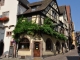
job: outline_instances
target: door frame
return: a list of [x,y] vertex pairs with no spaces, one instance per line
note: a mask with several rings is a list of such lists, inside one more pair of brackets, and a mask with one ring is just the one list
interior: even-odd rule
[[43,47],[42,49],[43,46],[42,41],[33,41],[33,52],[32,50],[33,54],[33,58],[34,56],[34,44],[35,42],[39,42],[40,53],[40,57],[42,57],[42,53]]
[[[34,57],[40,57],[40,46],[40,42],[34,42],[33,50],[34,54]],[[37,48],[36,50],[36,46],[38,46]],[[37,55],[38,53],[39,55]]]

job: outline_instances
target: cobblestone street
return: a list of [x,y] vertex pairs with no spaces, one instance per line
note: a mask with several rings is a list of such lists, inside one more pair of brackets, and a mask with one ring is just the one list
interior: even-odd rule
[[77,53],[77,49],[73,50],[72,50],[67,53],[63,54],[62,54],[55,56],[44,58],[44,60],[80,60],[79,57],[80,54]]
[[78,54],[76,49],[74,50],[72,50],[67,53],[63,54],[61,54],[54,56],[46,57],[42,58],[38,57],[32,58],[29,57],[25,59],[12,58],[0,58],[0,60],[80,60],[79,57],[80,54]]

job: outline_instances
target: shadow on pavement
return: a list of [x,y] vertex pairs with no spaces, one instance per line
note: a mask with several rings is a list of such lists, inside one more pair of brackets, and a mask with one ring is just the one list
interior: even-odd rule
[[80,60],[80,57],[78,56],[67,56],[67,60]]
[[80,54],[77,49],[78,56],[67,56],[67,60],[80,60]]

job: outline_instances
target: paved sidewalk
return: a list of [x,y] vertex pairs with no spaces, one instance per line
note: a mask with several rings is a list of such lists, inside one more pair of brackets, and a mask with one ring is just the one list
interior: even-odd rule
[[[0,60],[64,60],[67,59],[66,56],[72,56],[73,55],[74,56],[75,53],[77,53],[76,49],[72,50],[64,54],[60,54],[55,56],[45,57],[45,58],[42,58],[42,57],[36,57],[34,58],[33,57],[31,58],[31,57],[29,57],[25,59],[19,59],[19,58],[2,58],[2,59],[0,59]],[[75,55],[76,57],[78,54]],[[74,52],[75,50],[76,52]],[[73,54],[71,55],[71,54]],[[62,58],[64,58],[62,59]]]
[[[77,49],[72,50],[64,54],[61,54],[54,56],[44,58],[44,60],[65,60],[66,59],[67,60],[67,56],[74,56],[74,55],[75,54],[76,57],[77,56],[79,55],[74,53],[76,53],[77,53],[77,51]],[[76,52],[73,52],[75,51],[76,51]]]

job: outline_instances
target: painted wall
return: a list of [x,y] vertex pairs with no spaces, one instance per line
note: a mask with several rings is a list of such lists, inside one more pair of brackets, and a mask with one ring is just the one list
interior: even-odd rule
[[[43,42],[43,55],[54,55],[55,53],[58,54],[58,52],[56,50],[56,42],[59,41],[60,42],[60,46],[62,47],[62,43],[63,41],[56,39],[53,37],[46,35],[43,34],[42,38]],[[51,39],[53,48],[52,51],[47,51],[46,48],[46,41],[49,37]],[[60,48],[60,53],[62,53],[62,49]],[[47,38],[46,39],[46,37],[47,37]]]
[[[0,30],[1,34],[0,32],[0,38],[1,36],[0,40],[3,39],[4,41],[4,53],[7,52],[9,52],[10,42],[11,41],[13,40],[12,36],[6,36],[8,31],[12,32],[14,29],[17,21],[17,14],[19,14],[23,13],[26,9],[20,5],[19,6],[19,2],[16,0],[7,0],[9,1],[5,0],[4,0],[4,4],[5,5],[1,6],[0,13],[1,16],[3,11],[4,12],[9,11],[9,21],[6,23],[4,23],[0,24],[0,26],[3,25],[4,26],[8,26],[8,27],[2,30],[2,27]],[[14,25],[14,27],[9,28],[10,25]],[[14,33],[12,33],[12,34],[13,34]]]
[[[4,12],[9,11],[9,21],[7,23],[3,23],[1,24],[5,26],[16,25],[16,23],[17,17],[16,19],[18,5],[18,1],[16,0],[7,0],[9,1],[5,0],[4,3],[3,7],[2,5],[0,10],[0,14],[1,16],[3,11]],[[3,33],[5,34],[0,34],[0,35],[2,38],[0,38],[1,39],[5,40],[4,41],[4,54],[6,51],[8,55],[8,53],[10,44],[11,39],[12,41],[12,36],[6,36],[6,34],[9,30],[10,31],[12,32],[14,28],[14,27],[9,28],[11,29],[7,28],[6,27],[3,31],[5,31]],[[0,32],[2,32],[1,30],[0,28]],[[15,4],[14,5],[14,3],[15,3]],[[4,37],[2,37],[2,36],[3,36]]]
[[[30,50],[25,50],[27,51],[22,50],[18,50],[18,55],[21,56],[34,56],[34,42],[40,42],[40,56],[45,55],[54,55],[55,51],[57,55],[56,46],[57,39],[56,39],[53,37],[43,34],[42,37],[39,38],[38,35],[36,35],[33,37],[34,36],[25,35],[25,37],[29,39],[30,43]],[[53,47],[53,50],[51,51],[46,51],[46,41],[49,37],[53,43],[52,42],[53,46],[52,44]],[[62,46],[62,42],[64,41],[58,40],[59,41],[61,46]],[[62,53],[62,49],[60,47],[60,53]],[[46,39],[46,37],[47,37],[47,38]]]
[[[20,50],[22,49],[18,50],[18,55],[21,56],[31,56],[32,51],[31,53],[32,49],[32,44],[31,46],[32,41],[32,38],[30,36],[26,35],[25,34],[25,38],[27,38],[28,39],[30,43],[29,50]],[[21,38],[22,38],[22,37],[21,36]]]
[[76,41],[75,36],[75,32],[73,30],[72,35],[73,43],[72,44],[76,46]]
[[[47,16],[53,20],[57,22],[58,22],[59,18],[59,16],[57,12],[51,8],[47,13],[46,16]],[[54,18],[53,14],[53,10],[55,14],[56,12],[56,18]]]
[[63,27],[66,28],[64,31],[64,35],[67,36],[68,36],[68,31],[66,29],[69,29],[69,24],[68,23],[66,14],[62,15],[59,17],[59,20],[63,22],[64,23]]

